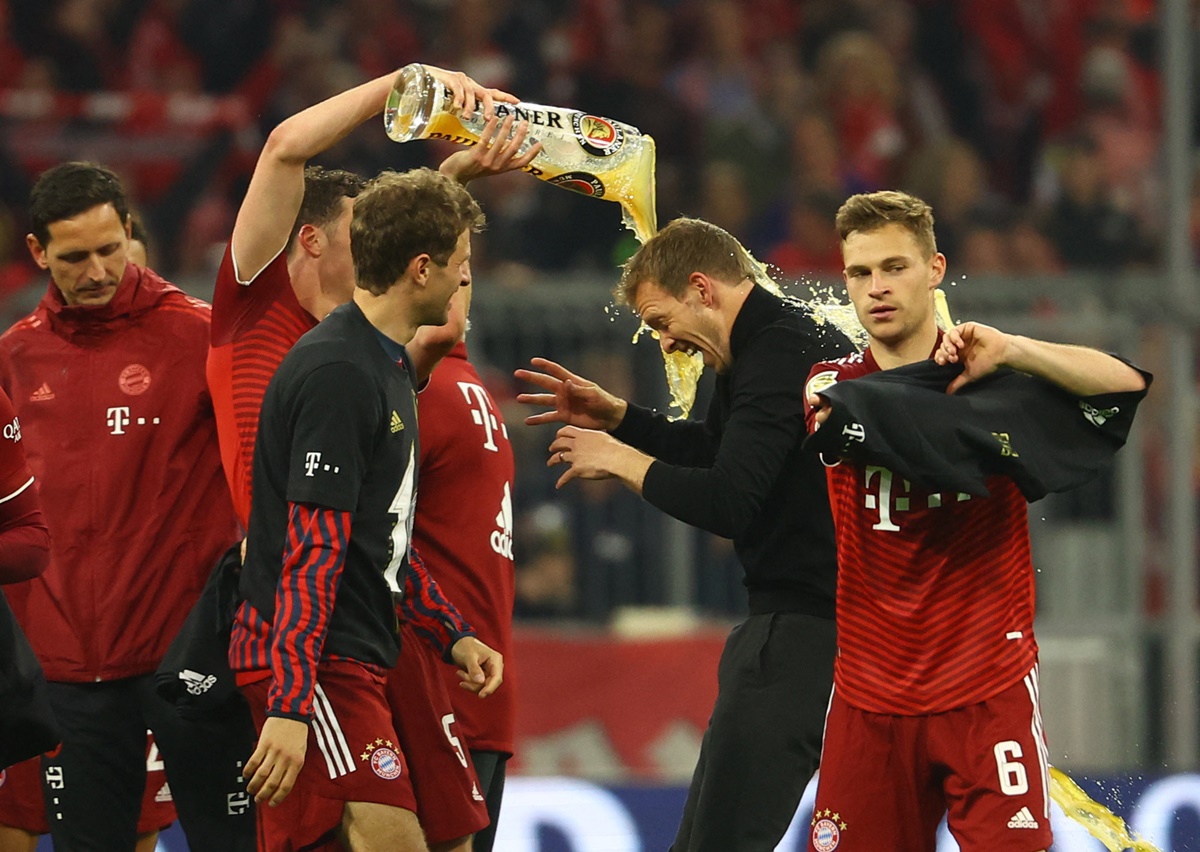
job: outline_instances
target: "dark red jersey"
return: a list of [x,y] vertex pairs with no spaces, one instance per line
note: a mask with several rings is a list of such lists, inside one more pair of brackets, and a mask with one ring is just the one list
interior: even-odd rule
[[[835,690],[852,706],[873,713],[911,715],[940,712],[983,701],[1022,679],[1036,664],[1037,648],[1033,635],[1034,587],[1025,499],[1010,478],[994,477],[987,482],[991,498],[922,490],[885,468],[825,459],[838,547],[837,615],[839,652],[835,667]],[[869,351],[816,365],[808,377],[808,394],[880,369]],[[811,431],[814,411],[808,412]]]
[[480,639],[505,655],[505,687],[483,701],[459,688],[457,675],[447,668],[444,672],[458,723],[473,749],[513,753],[514,691],[511,687],[514,668],[511,652],[511,624],[514,596],[512,483],[514,476],[513,454],[499,409],[468,359],[466,347],[461,343],[438,365],[418,399],[420,434],[420,481],[414,535],[415,546],[442,590],[475,629]]
[[0,583],[12,583],[30,579],[41,574],[49,563],[49,536],[44,516],[40,508],[34,476],[28,464],[24,450],[21,424],[7,395],[0,389]]
[[82,682],[132,676],[154,671],[200,592],[216,559],[235,540],[236,522],[221,469],[212,406],[202,369],[209,338],[210,308],[146,270],[130,263],[111,303],[99,308],[66,306],[53,283],[35,312],[0,336],[0,385],[13,401],[51,535],[51,563],[42,577],[7,588],[6,593],[50,680]]
[[244,530],[248,524],[252,489],[252,464],[260,410],[267,385],[288,351],[303,334],[315,326],[318,321],[300,306],[292,287],[284,250],[250,281],[241,283],[228,246],[217,275],[213,298],[211,347],[207,361],[207,378],[217,418],[222,461],[238,516]]

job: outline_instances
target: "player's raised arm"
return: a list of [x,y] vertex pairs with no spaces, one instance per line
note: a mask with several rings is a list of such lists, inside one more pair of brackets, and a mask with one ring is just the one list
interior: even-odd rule
[[1053,343],[1005,333],[981,323],[968,322],[946,332],[934,359],[941,363],[963,363],[963,373],[948,386],[948,392],[953,393],[966,384],[983,377],[1003,366],[1047,380],[1078,396],[1092,396],[1097,394],[1141,391],[1147,386],[1145,380],[1139,372],[1121,360],[1098,350],[1082,346]]
[[[236,220],[232,238],[233,256],[241,281],[250,281],[285,245],[304,196],[304,169],[308,160],[335,145],[361,124],[382,113],[395,78],[394,72],[331,97],[284,120],[271,133],[261,153]],[[465,74],[429,67],[430,73],[451,90],[454,104],[468,115],[478,102],[483,105],[485,117],[493,117],[494,101],[515,102],[516,98],[510,94],[481,86]]]

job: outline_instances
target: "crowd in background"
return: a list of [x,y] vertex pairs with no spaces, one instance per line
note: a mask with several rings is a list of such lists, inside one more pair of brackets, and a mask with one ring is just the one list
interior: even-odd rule
[[[262,141],[279,120],[352,84],[416,60],[456,69],[527,100],[582,109],[634,125],[657,140],[657,206],[660,223],[687,213],[728,229],[785,277],[837,276],[842,266],[833,213],[848,194],[885,187],[909,190],[934,205],[939,247],[951,257],[951,273],[1054,274],[1068,270],[1123,270],[1157,265],[1161,255],[1159,31],[1153,0],[484,0],[0,0],[0,298],[43,284],[24,247],[26,197],[38,171],[62,159],[95,159],[116,168],[126,179],[150,234],[152,266],[172,279],[211,280]],[[581,482],[557,496],[543,471],[544,446],[513,441],[518,454],[518,561],[522,614],[604,618],[614,604],[662,602],[664,579],[643,569],[661,559],[661,522],[619,486]],[[478,280],[512,281],[527,273],[609,273],[631,251],[632,235],[620,227],[617,209],[513,173],[473,186],[490,220],[471,261]],[[365,173],[438,163],[452,149],[428,141],[396,146],[372,123],[319,161]],[[728,542],[697,536],[701,607],[726,613],[742,606]],[[627,379],[639,399],[631,346],[596,369],[570,364],[613,388]],[[1200,190],[1194,219],[1200,246]]]

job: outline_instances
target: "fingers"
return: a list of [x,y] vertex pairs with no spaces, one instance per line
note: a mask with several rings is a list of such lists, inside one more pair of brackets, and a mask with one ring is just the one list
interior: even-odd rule
[[478,693],[480,698],[485,698],[497,691],[503,680],[503,658],[497,651],[483,661],[487,672],[486,681]]
[[946,394],[954,394],[961,388],[970,381],[966,373],[962,373],[951,381],[946,390]]
[[562,380],[546,374],[525,369],[519,369],[514,372],[514,377],[521,381],[534,385],[550,392],[551,402],[553,399],[553,395],[561,384]]
[[552,377],[561,381],[573,381],[578,384],[588,384],[585,380],[574,374],[558,363],[539,357],[531,358],[531,365],[542,370]]

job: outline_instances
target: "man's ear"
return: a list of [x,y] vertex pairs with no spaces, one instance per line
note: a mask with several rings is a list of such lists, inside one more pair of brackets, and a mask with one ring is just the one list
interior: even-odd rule
[[947,262],[945,255],[938,251],[931,260],[931,290],[936,288],[940,284],[944,278],[946,270]]
[[706,274],[699,272],[694,272],[688,278],[689,287],[694,288],[700,298],[701,304],[708,308],[714,307],[717,296],[715,289],[715,282]]
[[406,274],[416,283],[423,286],[428,279],[432,260],[431,256],[426,253],[422,253],[415,256],[410,260],[406,268]]
[[325,244],[325,238],[323,232],[317,227],[310,223],[306,223],[300,227],[296,237],[296,241],[305,253],[314,258],[320,257],[323,252]]
[[26,234],[26,244],[36,265],[42,269],[48,269],[48,262],[46,250],[32,233]]

